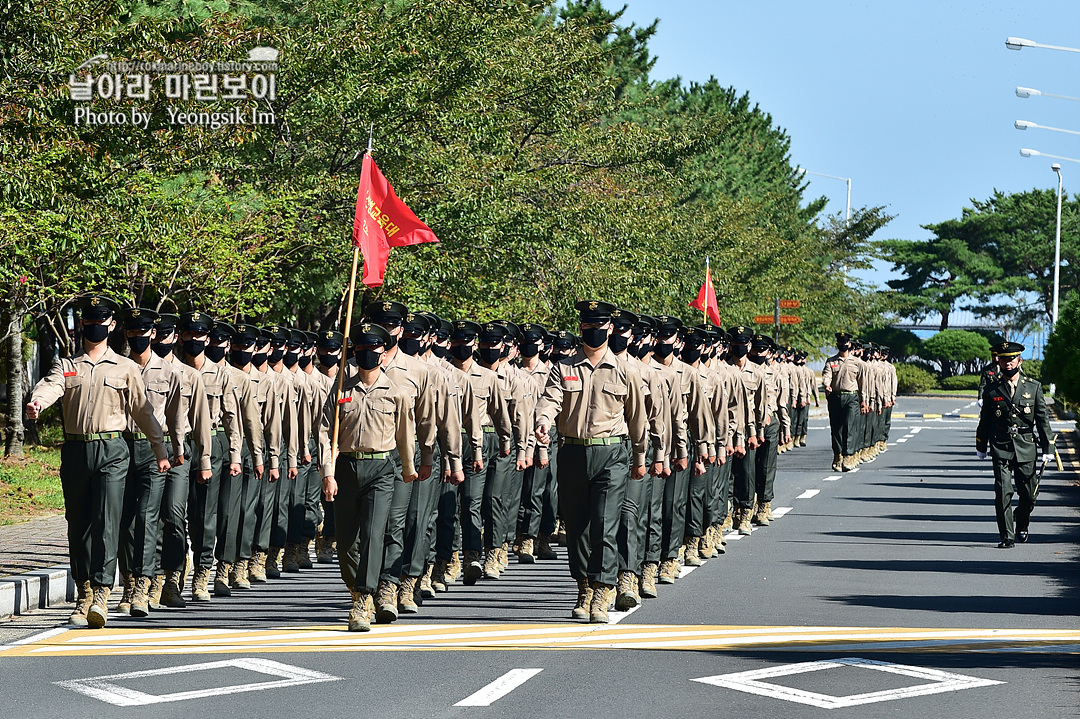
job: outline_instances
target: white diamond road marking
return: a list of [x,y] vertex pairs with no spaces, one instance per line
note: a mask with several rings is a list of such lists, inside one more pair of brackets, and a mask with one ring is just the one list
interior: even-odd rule
[[[256,658],[239,658],[229,660],[175,667],[171,667],[82,679],[54,682],[59,686],[117,706],[141,706],[194,699],[339,680],[343,678],[269,660]],[[117,680],[136,679],[219,669],[225,667],[234,667],[280,678],[275,680],[158,695],[149,694],[115,684]]]
[[796,499],[808,499],[813,497],[820,493],[820,489],[808,489],[798,496],[797,495]]
[[513,669],[473,694],[455,704],[454,706],[489,706],[544,670],[540,668],[530,669]]
[[824,481],[837,481],[841,479],[841,475],[834,475],[832,476],[826,477],[822,480]]
[[[699,678],[693,681],[736,690],[767,697],[829,709],[833,709],[999,684],[1005,683],[925,668],[887,663],[852,657],[822,661],[799,663],[743,672]],[[910,677],[931,680],[931,683],[890,690],[838,697],[796,689],[758,680],[837,668],[845,666],[858,667]]]
[[779,507],[773,510],[774,517],[779,518],[784,516],[789,512],[793,510],[793,507]]

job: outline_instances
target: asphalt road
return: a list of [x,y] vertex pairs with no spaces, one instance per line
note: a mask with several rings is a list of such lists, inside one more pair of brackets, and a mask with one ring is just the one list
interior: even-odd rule
[[51,610],[0,628],[0,703],[11,716],[333,716],[411,717],[468,715],[547,718],[626,714],[635,716],[872,717],[1060,717],[1080,715],[1080,489],[1075,471],[1046,474],[1027,545],[997,551],[990,465],[974,458],[974,419],[920,416],[973,413],[976,409],[956,399],[904,399],[897,409],[919,417],[895,418],[889,451],[853,473],[833,474],[825,420],[812,420],[808,447],[781,456],[774,507],[791,508],[770,526],[728,543],[728,553],[694,570],[638,610],[605,627],[569,621],[575,591],[563,561],[513,566],[501,579],[466,588],[459,583],[422,607],[420,614],[360,636],[343,631],[348,602],[334,566],[322,566],[203,607],[157,612],[142,621],[113,615],[101,631],[53,629],[67,612]]

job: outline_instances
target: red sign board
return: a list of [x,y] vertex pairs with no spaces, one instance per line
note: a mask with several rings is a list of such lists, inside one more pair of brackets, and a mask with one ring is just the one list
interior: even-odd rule
[[797,324],[802,320],[796,316],[784,315],[779,316],[779,324]]
[[779,307],[782,309],[796,309],[801,306],[801,302],[797,300],[779,300]]
[[774,324],[774,315],[759,315],[754,317],[753,322],[756,324]]

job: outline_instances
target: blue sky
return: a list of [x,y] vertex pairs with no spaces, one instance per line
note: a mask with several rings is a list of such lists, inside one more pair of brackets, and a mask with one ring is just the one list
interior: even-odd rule
[[[1019,52],[1005,49],[1006,36],[1022,37],[1045,44],[1080,47],[1080,1],[949,2],[940,0],[854,1],[615,0],[607,7],[629,6],[624,21],[645,25],[659,17],[659,31],[649,45],[658,59],[652,77],[702,81],[711,76],[748,94],[792,139],[792,162],[811,171],[852,178],[852,207],[884,205],[896,218],[879,233],[880,238],[927,239],[931,234],[919,226],[958,217],[971,198],[986,199],[996,188],[1008,192],[1057,186],[1049,158],[1021,158],[1020,147],[1080,159],[1080,136],[1037,129],[1015,130],[1016,119],[1080,132],[1080,102],[1041,97],[1017,98],[1016,86],[1080,98],[1080,54],[1027,47]],[[809,176],[808,197],[827,196],[827,213],[844,212],[846,185],[841,181]],[[1061,161],[1066,191],[1080,186],[1080,164]],[[888,265],[865,276],[876,284],[890,278]]]

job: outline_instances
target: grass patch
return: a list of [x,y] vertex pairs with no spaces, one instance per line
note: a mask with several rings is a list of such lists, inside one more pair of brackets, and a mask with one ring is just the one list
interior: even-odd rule
[[24,457],[0,457],[0,525],[10,524],[35,517],[58,513],[64,509],[63,495],[59,476],[60,450],[58,446],[26,447]]
[[978,397],[978,389],[962,390],[930,389],[919,394],[934,395],[965,396]]

